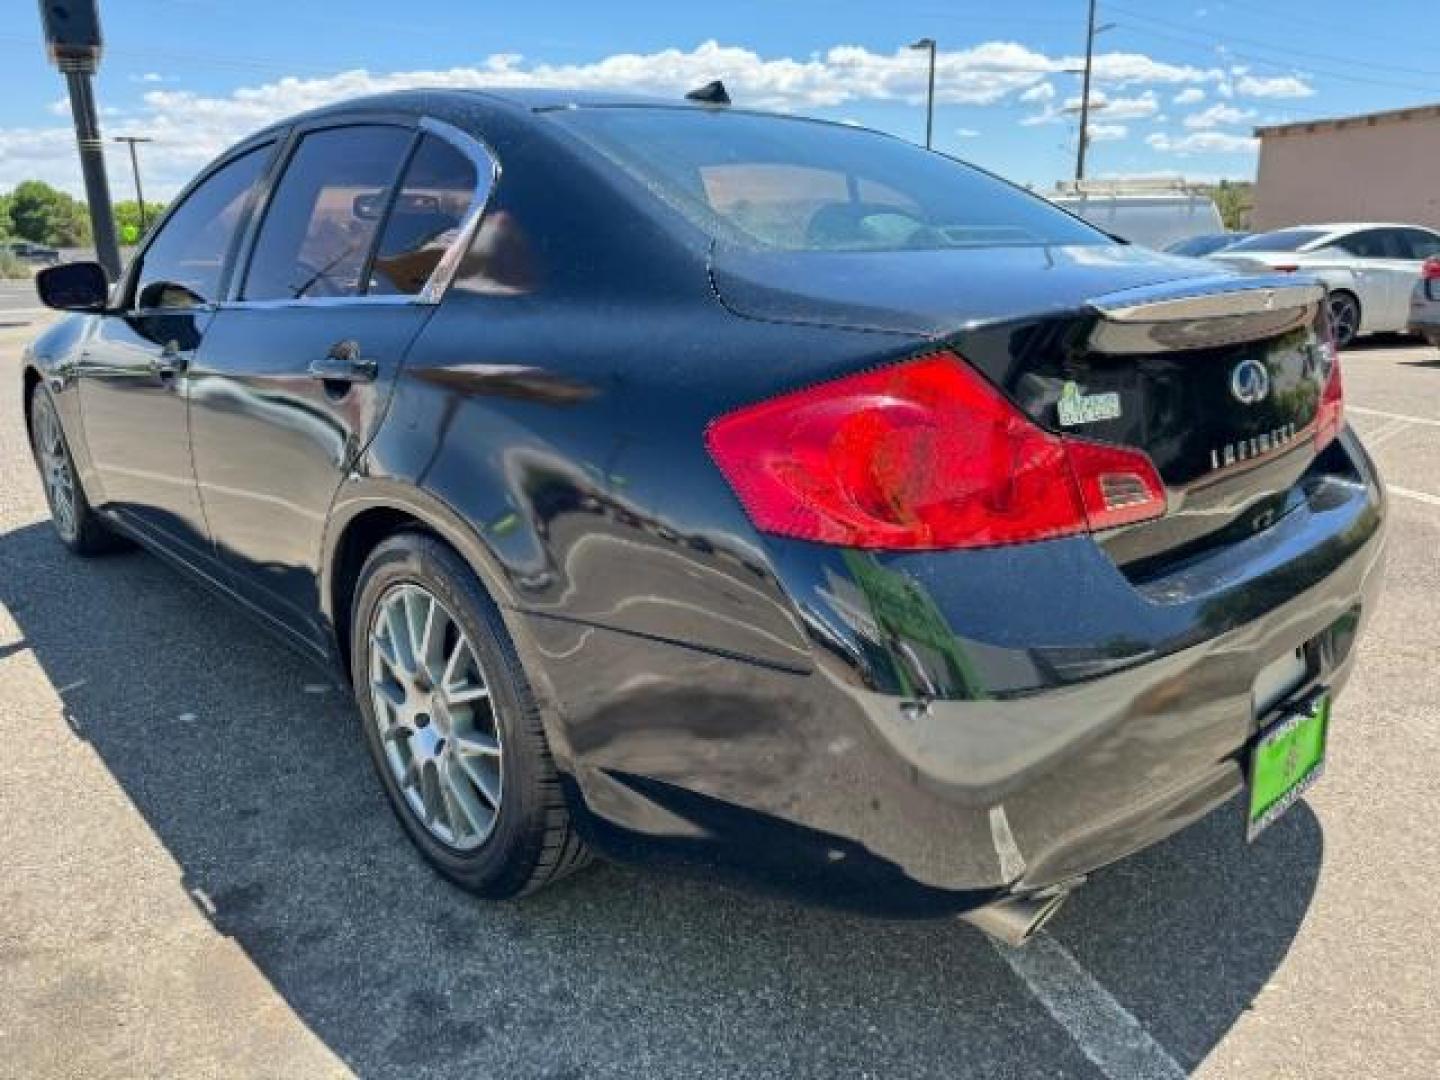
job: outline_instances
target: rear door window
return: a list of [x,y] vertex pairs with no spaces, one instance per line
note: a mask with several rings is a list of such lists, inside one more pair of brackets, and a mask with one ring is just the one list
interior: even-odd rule
[[366,268],[395,183],[413,140],[413,132],[396,126],[358,125],[317,130],[305,135],[289,161],[271,200],[255,243],[241,297],[246,300],[286,300],[361,296],[366,290]]

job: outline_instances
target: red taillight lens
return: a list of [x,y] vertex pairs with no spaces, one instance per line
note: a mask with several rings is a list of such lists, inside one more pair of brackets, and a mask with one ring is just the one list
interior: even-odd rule
[[1299,270],[1298,264],[1281,264],[1270,267],[1274,271],[1284,273],[1293,273]]
[[942,353],[825,383],[751,406],[715,420],[706,431],[708,448],[756,526],[766,532],[849,547],[912,550],[994,546],[1042,539],[1119,525],[1164,514],[1164,490],[1151,462],[1141,453],[1053,435],[1038,427],[956,356]]
[[1425,260],[1422,266],[1421,274],[1422,280],[1429,281],[1440,279],[1440,256],[1431,256]]
[[1315,447],[1317,454],[1337,437],[1343,425],[1343,388],[1339,355],[1332,338],[1321,346],[1329,360],[1328,370],[1317,413],[1316,424]]

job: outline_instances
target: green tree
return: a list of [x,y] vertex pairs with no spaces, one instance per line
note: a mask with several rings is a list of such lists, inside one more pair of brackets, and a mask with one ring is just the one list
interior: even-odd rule
[[0,193],[0,239],[8,238],[13,232],[13,227],[10,216],[11,196],[7,193]]
[[62,247],[87,245],[90,241],[90,226],[85,206],[70,196],[40,181],[24,181],[16,187],[10,196],[9,217],[14,233],[22,238]]
[[121,245],[132,245],[138,242],[154,225],[165,209],[165,204],[147,200],[145,204],[146,229],[142,232],[140,226],[139,204],[133,199],[114,203],[114,214]]
[[1253,185],[1246,182],[1233,182],[1222,179],[1212,193],[1223,222],[1227,230],[1240,231],[1248,227],[1249,215],[1253,205]]

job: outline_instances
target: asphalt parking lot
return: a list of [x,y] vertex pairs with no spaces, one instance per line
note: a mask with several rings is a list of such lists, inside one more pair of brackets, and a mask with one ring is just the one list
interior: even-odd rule
[[1345,355],[1350,420],[1367,438],[1393,491],[1387,588],[1354,680],[1339,705],[1325,780],[1252,848],[1243,843],[1238,805],[1090,881],[1034,947],[1011,955],[959,922],[888,923],[793,906],[675,878],[602,865],[522,903],[485,907],[430,874],[404,840],[373,779],[344,693],[234,612],[141,553],[78,562],[52,536],[20,422],[18,352],[46,319],[28,289],[0,281],[0,924],[0,1075],[19,1077],[245,1076],[742,1077],[1431,1077],[1440,1072],[1440,828],[1440,351],[1392,342],[1369,344]]

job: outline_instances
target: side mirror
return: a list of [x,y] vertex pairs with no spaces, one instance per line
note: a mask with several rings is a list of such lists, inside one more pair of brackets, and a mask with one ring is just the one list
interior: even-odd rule
[[103,268],[97,262],[74,262],[43,268],[35,274],[35,283],[39,298],[46,306],[63,311],[92,312],[104,311],[108,303],[109,283]]

